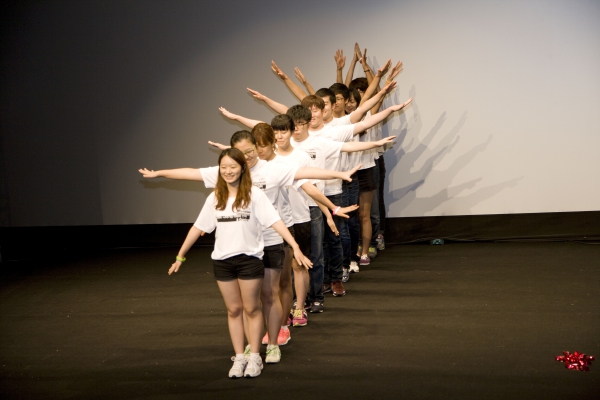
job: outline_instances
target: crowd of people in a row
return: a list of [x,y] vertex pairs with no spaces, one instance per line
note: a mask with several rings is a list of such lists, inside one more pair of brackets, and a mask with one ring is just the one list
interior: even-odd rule
[[[323,313],[325,294],[344,297],[350,275],[367,266],[380,250],[385,249],[384,236],[385,211],[382,193],[385,168],[382,154],[393,142],[395,136],[382,137],[382,125],[389,115],[406,107],[412,100],[380,110],[384,99],[396,86],[394,79],[403,68],[400,61],[391,69],[391,59],[374,72],[369,66],[359,47],[355,44],[354,55],[344,83],[341,75],[346,60],[341,50],[336,51],[337,81],[329,87],[315,91],[297,68],[296,75],[308,92],[297,85],[273,62],[272,69],[301,102],[288,108],[254,90],[248,89],[254,97],[264,102],[279,114],[268,123],[240,116],[221,108],[222,115],[251,128],[233,133],[229,145],[208,142],[222,150],[216,167],[157,170],[139,169],[145,178],[159,177],[202,181],[207,188],[213,188],[168,273],[177,272],[185,260],[186,253],[200,236],[216,230],[214,250],[212,254],[214,274],[227,308],[229,332],[236,355],[229,373],[230,377],[255,377],[261,374],[263,364],[259,351],[261,342],[267,345],[265,363],[278,363],[281,359],[280,346],[288,343],[291,337],[289,326],[307,326],[308,313]],[[362,65],[366,77],[353,79],[356,64]],[[390,72],[381,89],[381,80]],[[261,337],[266,323],[266,334]]]

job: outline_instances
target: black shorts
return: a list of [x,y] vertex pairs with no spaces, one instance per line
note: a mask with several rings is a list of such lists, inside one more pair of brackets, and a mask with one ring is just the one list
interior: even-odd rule
[[376,185],[374,177],[374,167],[364,169],[358,171],[359,189],[359,192],[365,192],[372,191],[376,189]]
[[253,279],[260,279],[264,278],[264,264],[259,258],[242,254],[222,260],[213,260],[213,268],[215,279],[219,281],[230,281],[236,279],[248,280]]
[[[293,225],[289,227],[288,228],[288,229],[293,238],[295,238],[295,234],[294,225]],[[290,245],[284,240],[283,244],[285,248],[290,248]]]
[[295,239],[298,244],[301,251],[304,255],[308,257],[310,253],[311,249],[311,221],[297,224],[294,225]]
[[264,246],[264,253],[263,260],[264,268],[275,269],[283,269],[283,262],[285,254],[283,248],[283,243],[274,245],[270,246]]

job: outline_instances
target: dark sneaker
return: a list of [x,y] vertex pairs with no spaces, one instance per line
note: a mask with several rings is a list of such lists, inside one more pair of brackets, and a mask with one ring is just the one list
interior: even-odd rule
[[311,313],[322,313],[324,310],[323,304],[320,302],[316,301],[312,303],[310,310]]
[[377,245],[378,246],[376,246],[378,250],[384,250],[385,248],[385,243],[384,236],[380,234],[379,234],[376,239]]
[[349,268],[347,268],[343,267],[343,269],[342,282],[345,283],[349,281],[350,272]]
[[343,283],[340,281],[336,281],[338,282],[333,282],[332,285],[333,296],[344,296],[346,293]]
[[327,283],[324,283],[322,287],[322,291],[324,295],[325,294],[328,293],[332,291],[332,285]]

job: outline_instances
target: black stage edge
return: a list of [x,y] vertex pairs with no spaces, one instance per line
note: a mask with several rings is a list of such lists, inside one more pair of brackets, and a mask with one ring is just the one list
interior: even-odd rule
[[[386,220],[385,242],[392,244],[427,242],[432,239],[439,238],[449,241],[551,240],[582,241],[600,241],[600,211],[580,212],[451,216],[392,218]],[[35,227],[22,227],[0,228],[0,252],[3,260],[13,260],[96,249],[134,247],[180,246],[192,224],[157,224],[135,225]],[[207,235],[198,240],[197,245],[211,245],[214,241],[214,235]]]

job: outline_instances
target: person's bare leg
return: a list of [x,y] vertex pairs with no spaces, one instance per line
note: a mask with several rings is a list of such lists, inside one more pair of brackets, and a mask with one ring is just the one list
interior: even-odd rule
[[281,304],[279,297],[279,283],[281,271],[280,269],[265,268],[265,272],[262,290],[261,298],[263,306],[263,313],[267,327],[267,329],[269,340],[268,344],[272,344],[277,345],[278,334],[279,334],[282,311]]
[[292,262],[293,256],[291,248],[287,247],[284,248],[285,256],[279,282],[280,288],[279,295],[282,307],[282,313],[281,326],[287,325],[287,321],[292,305],[293,301],[292,278]]
[[374,191],[369,191],[365,192],[361,192],[359,195],[359,217],[361,225],[362,251],[361,256],[368,255],[368,250],[371,239],[372,233],[372,228],[370,216],[370,212],[373,195]]
[[[260,316],[260,310],[259,295],[262,284],[262,279],[252,279],[244,282],[240,285],[238,280],[224,281],[216,281],[220,290],[227,309],[229,331],[235,354],[242,354],[244,351],[244,336],[243,309],[248,314],[250,325],[255,324],[256,315],[259,315],[259,332],[257,336],[260,336],[260,332],[262,324]],[[257,353],[259,349],[259,343],[254,347]],[[252,339],[252,327],[250,333]]]

